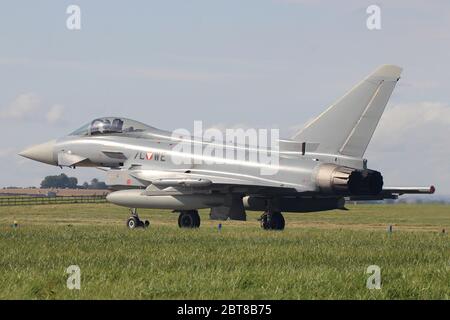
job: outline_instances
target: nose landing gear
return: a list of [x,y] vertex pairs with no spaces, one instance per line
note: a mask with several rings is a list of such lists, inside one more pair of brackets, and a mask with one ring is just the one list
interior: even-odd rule
[[150,226],[150,222],[147,220],[143,221],[139,219],[139,217],[137,213],[137,209],[133,208],[134,209],[130,209],[131,215],[130,219],[129,217],[126,224],[129,229],[143,228],[147,228]]

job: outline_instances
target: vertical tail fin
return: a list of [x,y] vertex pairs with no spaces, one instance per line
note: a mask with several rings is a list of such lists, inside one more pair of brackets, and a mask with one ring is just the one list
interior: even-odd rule
[[316,152],[347,155],[357,157],[363,156],[389,99],[402,71],[400,67],[392,65],[383,65],[354,87],[340,99],[332,105],[304,128],[294,135],[293,139],[300,142],[317,143],[319,144]]

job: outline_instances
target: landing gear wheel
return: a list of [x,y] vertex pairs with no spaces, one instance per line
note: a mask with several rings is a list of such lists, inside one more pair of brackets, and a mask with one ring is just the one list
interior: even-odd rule
[[197,210],[190,210],[186,211],[181,211],[179,215],[178,222],[179,227],[182,228],[198,228],[200,225],[200,217]]
[[127,221],[127,227],[130,229],[134,229],[138,227],[139,227],[139,223],[140,219],[139,221],[136,217],[130,217]]
[[143,221],[139,219],[139,217],[135,208],[134,208],[130,210],[131,212],[131,216],[127,221],[127,226],[129,229],[144,228],[148,228],[150,224],[151,223],[147,220]]
[[265,230],[284,230],[285,226],[285,221],[283,215],[279,212],[264,212],[261,217],[260,219],[261,223],[261,227]]

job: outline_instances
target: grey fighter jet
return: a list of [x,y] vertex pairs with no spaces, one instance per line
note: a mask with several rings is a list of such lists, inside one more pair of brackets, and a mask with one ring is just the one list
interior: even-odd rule
[[[199,209],[210,208],[210,219],[221,219],[246,220],[246,210],[262,211],[261,224],[263,229],[282,230],[286,226],[282,212],[309,212],[343,209],[346,200],[371,200],[396,199],[399,195],[415,193],[432,194],[435,187],[384,187],[382,173],[368,168],[364,154],[392,92],[400,76],[401,68],[393,65],[382,65],[297,133],[291,139],[277,140],[274,147],[238,143],[234,141],[224,144],[217,141],[157,129],[139,122],[119,117],[106,117],[96,119],[65,137],[26,149],[19,154],[30,159],[61,167],[97,167],[106,171],[106,181],[112,192],[106,197],[109,202],[130,208],[131,215],[127,221],[128,228],[145,227],[150,223],[139,220],[137,208],[169,209],[179,213],[178,223],[181,228],[195,228],[200,226]],[[261,161],[263,152],[277,157],[276,163]],[[205,154],[212,147],[223,152]],[[239,152],[243,157],[224,157]],[[264,169],[272,169],[271,174],[263,173]]]

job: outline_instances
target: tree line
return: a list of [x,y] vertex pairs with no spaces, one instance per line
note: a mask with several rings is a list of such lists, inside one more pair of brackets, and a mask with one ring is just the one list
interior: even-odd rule
[[63,173],[59,175],[47,176],[42,180],[41,185],[40,183],[41,188],[57,188],[80,189],[107,189],[105,182],[100,181],[96,178],[92,179],[89,184],[87,181],[80,185],[78,185],[78,179],[75,177],[69,177]]

